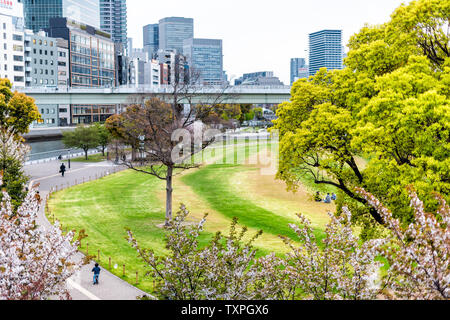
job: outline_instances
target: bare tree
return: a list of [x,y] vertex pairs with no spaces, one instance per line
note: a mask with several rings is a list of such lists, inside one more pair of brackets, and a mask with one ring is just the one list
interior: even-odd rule
[[[215,87],[199,86],[199,73],[190,72],[190,79],[185,78],[175,82],[165,93],[162,98],[157,98],[152,94],[141,94],[131,97],[132,103],[123,114],[114,116],[107,121],[107,127],[122,143],[120,150],[119,162],[129,168],[142,173],[151,175],[166,181],[166,216],[165,225],[169,226],[172,220],[172,206],[173,176],[186,170],[200,166],[192,160],[192,156],[206,148],[213,143],[218,132],[210,129],[216,118],[209,115],[222,108],[226,99],[226,93],[228,86]],[[139,154],[135,157],[132,150],[137,150]]]

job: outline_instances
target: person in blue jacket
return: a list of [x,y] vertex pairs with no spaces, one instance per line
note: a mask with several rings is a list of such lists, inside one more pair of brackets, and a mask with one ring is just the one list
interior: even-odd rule
[[94,269],[93,267],[92,272],[94,272],[93,283],[94,285],[99,284],[99,276],[101,269],[100,270],[99,265],[100,264],[96,263]]

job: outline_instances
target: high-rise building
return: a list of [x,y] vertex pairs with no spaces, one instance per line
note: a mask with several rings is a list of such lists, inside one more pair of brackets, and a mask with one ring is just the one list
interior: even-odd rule
[[0,78],[8,78],[14,87],[25,87],[25,66],[24,43],[23,12],[22,4],[15,0],[11,1],[2,1],[0,7]]
[[342,30],[323,30],[309,34],[309,75],[314,76],[322,67],[326,67],[328,70],[339,69],[343,69],[343,57],[342,34]]
[[150,24],[143,27],[143,45],[144,49],[148,54],[150,58],[150,59],[154,58],[159,48],[159,24]]
[[222,39],[191,39],[184,40],[184,54],[191,69],[192,80],[203,85],[220,85],[224,84],[223,69]]
[[100,29],[112,35],[112,40],[117,43],[121,43],[126,50],[127,44],[127,9],[126,0],[100,0]]
[[90,25],[96,28],[100,28],[100,21],[99,0],[20,0],[24,5],[24,11],[25,25],[26,29],[30,29],[36,32],[50,28],[49,27],[49,18],[65,17],[83,24]]
[[179,53],[183,54],[183,40],[194,38],[194,27],[192,18],[176,17],[169,17],[159,20],[159,49],[166,50],[175,50]]
[[307,67],[306,62],[304,58],[293,58],[291,59],[290,68],[290,84],[292,85],[297,79],[304,78],[308,78],[309,72],[308,65]]
[[127,38],[127,45],[126,50],[127,48],[127,54],[130,54],[133,50],[133,38]]

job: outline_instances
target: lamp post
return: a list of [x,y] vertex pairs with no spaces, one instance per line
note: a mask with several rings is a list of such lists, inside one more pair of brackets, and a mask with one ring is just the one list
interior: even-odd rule
[[68,149],[68,167],[70,170],[71,166],[71,160],[70,162],[71,154],[71,149]]
[[144,144],[145,139],[145,135],[140,135],[139,137],[140,143],[141,161],[142,163],[144,159],[144,154],[145,142]]

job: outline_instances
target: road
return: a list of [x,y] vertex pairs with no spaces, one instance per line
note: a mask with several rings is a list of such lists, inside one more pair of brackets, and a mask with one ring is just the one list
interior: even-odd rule
[[[31,177],[30,186],[40,183],[39,189],[41,197],[43,201],[38,217],[38,222],[39,226],[46,230],[53,227],[45,216],[45,199],[51,190],[65,188],[82,182],[96,179],[102,176],[123,170],[124,168],[107,162],[95,163],[81,163],[73,162],[63,178],[59,172],[60,162],[56,161],[45,163],[25,166],[25,173]],[[150,296],[150,295],[126,282],[102,268],[100,276],[100,284],[93,286],[92,281],[93,274],[91,271],[95,263],[92,263],[83,267],[80,271],[66,282],[73,300],[136,300],[136,297],[144,295]],[[81,252],[76,258],[83,259]]]

